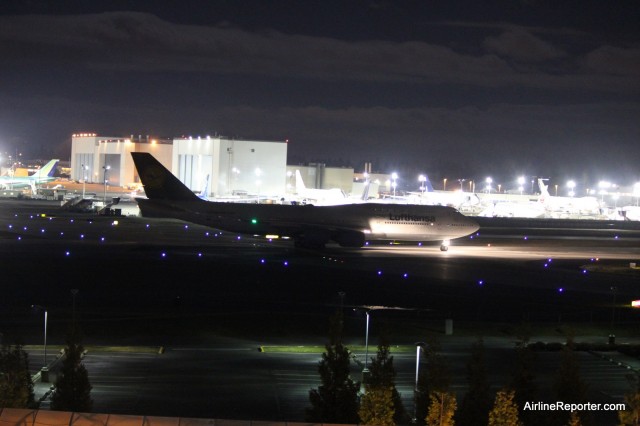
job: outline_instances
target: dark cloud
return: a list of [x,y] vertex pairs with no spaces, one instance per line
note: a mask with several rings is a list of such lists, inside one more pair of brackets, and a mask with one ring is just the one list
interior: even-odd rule
[[[576,59],[575,74],[554,75],[541,68],[520,70],[511,66],[508,60],[538,63],[565,57],[563,50],[521,29],[513,28],[497,37],[487,37],[483,43],[489,53],[480,55],[461,54],[447,47],[423,42],[351,41],[269,32],[256,33],[232,27],[211,27],[169,23],[149,14],[135,13],[107,13],[96,15],[68,16],[28,16],[0,18],[1,53],[8,59],[34,61],[45,55],[49,61],[67,66],[73,62],[88,68],[124,72],[205,72],[213,74],[230,74],[284,76],[308,79],[337,80],[357,80],[432,84],[447,83],[466,84],[487,87],[499,87],[512,85],[575,90],[590,86],[592,81],[599,81],[600,91],[627,91],[640,89],[639,71],[640,49],[603,47]],[[576,65],[583,62],[589,64],[587,77]],[[22,47],[18,53],[14,50],[16,44]],[[615,74],[608,80],[614,66]]]
[[[380,167],[399,165],[467,177],[474,173],[558,173],[566,169],[613,168],[633,176],[640,154],[635,145],[640,135],[640,40],[627,33],[623,39],[590,32],[585,26],[549,25],[523,18],[509,22],[507,15],[472,21],[470,15],[455,21],[440,8],[441,19],[429,20],[431,15],[411,16],[410,10],[385,2],[374,2],[366,10],[370,15],[386,9],[395,23],[419,23],[415,29],[388,35],[358,25],[352,34],[345,31],[347,21],[333,25],[324,17],[326,27],[295,25],[292,15],[273,20],[281,24],[270,26],[269,16],[248,26],[245,15],[223,14],[205,19],[168,18],[174,10],[156,15],[146,10],[102,13],[0,16],[0,78],[4,85],[0,97],[0,143],[8,140],[47,141],[51,147],[66,146],[70,133],[90,130],[109,135],[150,134],[161,136],[221,134],[256,139],[291,140],[289,150],[292,157],[309,160],[344,159],[355,165],[374,159]],[[539,8],[540,4],[521,4],[525,8]]]
[[558,59],[566,56],[565,52],[561,49],[537,37],[523,29],[515,29],[503,33],[497,37],[489,37],[485,39],[483,45],[489,51],[508,58],[512,58],[518,61],[527,62],[540,62]]

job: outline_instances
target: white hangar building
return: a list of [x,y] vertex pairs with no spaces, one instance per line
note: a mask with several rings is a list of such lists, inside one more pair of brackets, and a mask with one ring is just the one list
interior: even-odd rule
[[275,195],[284,194],[287,182],[287,143],[275,141],[255,141],[230,139],[222,137],[160,139],[156,138],[125,138],[100,136],[90,133],[72,134],[71,168],[73,180],[100,183],[107,181],[109,185],[122,186],[140,183],[130,152],[147,152],[152,154],[187,186],[197,193],[208,187],[208,196],[218,196],[222,197],[236,194]]

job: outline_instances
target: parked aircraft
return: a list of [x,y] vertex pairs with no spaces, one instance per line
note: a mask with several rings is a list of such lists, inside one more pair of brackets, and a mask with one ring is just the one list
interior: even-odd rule
[[395,204],[374,204],[366,203],[329,206],[227,203],[203,201],[183,184],[150,154],[133,152],[132,156],[145,190],[148,199],[137,198],[142,215],[148,217],[172,217],[233,232],[256,235],[278,235],[293,238],[298,247],[323,247],[326,243],[333,241],[344,247],[363,247],[367,241],[379,240],[424,241],[442,241],[441,250],[446,251],[449,245],[449,240],[466,236],[475,232],[479,227],[477,223],[450,207]]
[[59,161],[58,159],[52,159],[46,164],[32,175],[25,177],[20,177],[0,176],[0,188],[5,189],[16,189],[20,188],[33,187],[38,184],[49,182],[54,180],[53,174],[55,174],[56,166]]
[[548,191],[548,186],[544,184],[543,179],[539,178],[538,181],[541,193],[539,201],[550,215],[566,214],[571,215],[597,215],[601,213],[601,205],[597,198],[588,196],[584,197],[565,197],[551,196]]
[[630,206],[625,206],[619,209],[619,215],[625,220],[636,221],[640,221],[640,207],[636,206],[628,205]]
[[487,217],[510,217],[533,218],[540,218],[545,217],[546,211],[542,204],[534,202],[524,202],[502,201],[495,201],[490,203],[487,207],[478,214],[478,216]]
[[307,188],[303,181],[300,171],[296,169],[295,173],[296,181],[296,193],[298,200],[305,204],[313,204],[318,206],[325,205],[333,205],[344,204],[352,202],[342,190],[338,188],[324,189]]
[[464,192],[460,190],[452,191],[435,191],[427,175],[424,185],[424,192],[409,192],[408,202],[416,202],[420,204],[449,206],[458,209],[475,206],[480,204],[480,200],[475,193]]

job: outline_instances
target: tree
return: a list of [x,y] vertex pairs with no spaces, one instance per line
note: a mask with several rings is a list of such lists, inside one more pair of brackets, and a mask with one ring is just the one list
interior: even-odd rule
[[5,346],[0,351],[0,407],[15,408],[27,408],[33,405],[34,399],[33,385],[29,371],[29,366],[28,355],[23,349],[21,345],[16,345],[12,346]]
[[540,423],[540,421],[533,421],[536,416],[537,411],[528,410],[524,410],[525,402],[536,401],[537,389],[535,382],[535,368],[536,354],[530,347],[526,346],[516,347],[516,358],[511,380],[510,388],[515,391],[515,401],[519,408],[521,417],[525,423],[533,422],[534,423]]
[[359,422],[358,411],[358,392],[361,385],[350,378],[350,351],[341,342],[342,328],[342,317],[339,312],[331,319],[330,336],[330,342],[325,346],[326,350],[323,354],[318,368],[322,384],[316,389],[312,389],[309,395],[311,407],[307,409],[307,417],[309,421],[331,423],[350,423],[354,424]]
[[577,411],[572,411],[567,426],[582,426],[582,422],[580,417]]
[[618,416],[621,424],[625,426],[630,425],[640,425],[640,392],[636,391],[635,393],[627,394],[624,399],[626,409],[618,412]]
[[[562,401],[565,403],[574,403],[578,404],[586,402],[587,385],[581,380],[579,369],[579,364],[573,349],[574,345],[570,337],[561,352],[561,361],[554,385],[555,396],[557,401]],[[564,424],[568,421],[569,415],[565,412],[555,414],[553,418],[559,424]]]
[[370,387],[382,387],[391,389],[394,411],[394,422],[402,424],[409,422],[409,418],[403,405],[400,394],[397,390],[395,383],[396,373],[393,363],[394,358],[390,354],[390,349],[389,344],[385,337],[383,336],[379,345],[376,356],[371,359],[369,382]]
[[421,369],[419,375],[416,395],[415,398],[415,410],[416,422],[420,423],[426,418],[429,411],[430,404],[429,404],[431,392],[447,392],[449,388],[450,377],[448,367],[445,359],[437,352],[439,347],[437,342],[433,341],[426,346],[424,360],[425,368]]
[[393,391],[392,387],[372,386],[367,386],[366,392],[363,396],[360,404],[359,415],[362,423],[369,425],[391,426],[396,424],[394,420],[395,408],[394,410]]
[[463,398],[460,410],[457,414],[458,423],[471,426],[483,426],[487,424],[487,416],[491,407],[491,397],[489,391],[489,386],[486,367],[484,359],[484,348],[482,339],[480,339],[472,345],[471,358],[467,364],[467,379],[469,387],[467,392]]
[[90,412],[93,404],[90,394],[92,387],[90,384],[87,370],[82,362],[82,357],[84,349],[80,342],[79,334],[74,328],[68,336],[61,370],[58,375],[55,384],[55,388],[51,398],[51,410],[63,411]]
[[453,393],[437,391],[433,391],[430,395],[430,402],[428,414],[425,420],[427,426],[452,426],[455,424],[454,417],[455,411],[457,407],[456,397]]
[[514,400],[515,391],[501,390],[496,395],[494,406],[489,413],[489,417],[488,426],[519,426],[523,423],[519,420],[518,407]]

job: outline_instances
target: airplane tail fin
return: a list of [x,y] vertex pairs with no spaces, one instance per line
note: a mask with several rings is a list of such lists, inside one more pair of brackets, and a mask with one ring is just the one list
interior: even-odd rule
[[548,191],[548,186],[544,184],[544,182],[542,178],[538,178],[538,183],[540,191],[539,202],[543,204],[547,203],[550,198],[550,195]]
[[295,173],[296,177],[296,192],[304,191],[306,188],[306,187],[301,176],[301,174],[299,170],[297,168]]
[[434,192],[434,189],[427,175],[426,177],[425,183],[426,191],[427,192]]
[[132,152],[131,154],[145,191],[147,197],[152,200],[187,201],[200,200],[196,194],[187,187],[155,158],[150,153]]
[[54,174],[56,170],[56,166],[60,160],[56,159],[52,159],[46,164],[42,167],[36,172],[32,175],[28,177],[33,178],[39,178],[52,177]]
[[544,184],[544,180],[540,178],[538,179],[538,183],[540,190],[541,196],[547,198],[551,197],[548,191],[548,186]]

